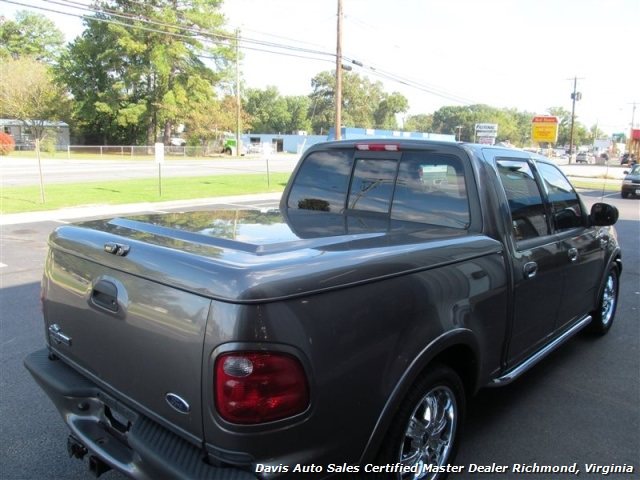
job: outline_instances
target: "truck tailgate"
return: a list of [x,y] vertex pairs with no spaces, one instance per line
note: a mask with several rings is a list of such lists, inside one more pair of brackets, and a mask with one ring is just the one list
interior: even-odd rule
[[119,258],[123,268],[115,268],[100,262],[101,256],[113,256],[104,252],[102,244],[94,245],[92,251],[90,243],[77,238],[79,255],[51,243],[43,281],[43,306],[49,344],[54,353],[108,392],[149,417],[161,423],[197,444],[202,440],[201,390],[202,347],[210,300],[145,278],[137,268],[135,254],[128,258]]

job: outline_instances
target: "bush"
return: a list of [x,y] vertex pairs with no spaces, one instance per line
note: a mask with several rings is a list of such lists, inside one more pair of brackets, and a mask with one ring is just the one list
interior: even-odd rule
[[1,131],[0,136],[0,155],[7,155],[11,153],[15,150],[15,142],[13,138],[9,135]]
[[46,138],[40,141],[40,148],[42,152],[46,152],[52,156],[56,154],[56,140],[52,138]]

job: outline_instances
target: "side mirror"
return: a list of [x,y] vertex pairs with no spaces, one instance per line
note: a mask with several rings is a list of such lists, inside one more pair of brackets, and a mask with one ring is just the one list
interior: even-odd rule
[[608,226],[613,225],[617,222],[619,215],[618,209],[614,206],[609,204],[603,203],[595,203],[592,207],[590,216],[591,224],[597,226]]

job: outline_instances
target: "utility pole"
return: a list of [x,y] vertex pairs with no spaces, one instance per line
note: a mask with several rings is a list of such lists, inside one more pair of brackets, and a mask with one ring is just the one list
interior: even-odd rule
[[[634,152],[634,145],[636,146],[635,151],[636,149],[636,153],[638,153],[638,148],[637,143],[634,142],[633,133],[634,133],[635,121],[636,102],[634,102],[630,105],[633,105],[632,110],[632,114],[630,130],[629,143],[629,153],[631,156]],[[636,156],[636,160],[638,160],[637,158]]]
[[335,121],[334,126],[335,136],[335,140],[341,140],[341,128],[342,86],[342,21],[343,15],[342,0],[338,0],[337,38],[336,61],[335,111]]
[[239,62],[239,29],[236,29],[236,123],[236,157],[241,157],[241,110],[240,87]]
[[570,142],[569,159],[569,163],[571,163],[571,158],[572,158],[574,142],[573,141],[574,134],[575,112],[575,102],[581,99],[582,94],[576,91],[577,85],[577,77],[574,77],[573,82],[574,80],[573,93],[571,94],[572,102],[571,127],[570,130]]

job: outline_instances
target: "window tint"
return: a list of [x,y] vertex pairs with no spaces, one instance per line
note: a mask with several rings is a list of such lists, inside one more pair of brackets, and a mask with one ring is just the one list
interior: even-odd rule
[[554,227],[558,230],[563,230],[578,227],[583,225],[583,214],[579,198],[577,194],[569,182],[561,172],[555,166],[542,163],[538,163],[537,167],[543,179],[545,189],[553,210]]
[[454,156],[446,155],[415,153],[403,154],[397,180],[391,215],[393,219],[431,224],[435,225],[459,228],[468,228],[470,219],[468,198],[463,168],[460,159]]
[[499,160],[496,165],[507,197],[511,213],[514,238],[518,241],[550,234],[542,196],[529,165],[526,161],[506,160]]
[[335,152],[316,152],[311,154],[306,158],[297,174],[294,184],[288,199],[288,207],[296,209],[317,210],[337,213],[341,213],[344,208],[348,182],[352,165],[352,152]]
[[355,167],[351,186],[349,194],[348,207],[351,210],[388,213],[394,186],[397,164],[396,160],[387,160],[357,159]]

